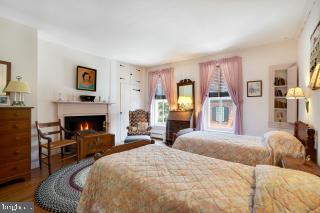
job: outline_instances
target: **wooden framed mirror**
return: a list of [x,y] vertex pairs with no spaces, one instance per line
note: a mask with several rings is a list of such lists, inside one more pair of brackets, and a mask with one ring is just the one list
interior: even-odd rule
[[189,110],[194,110],[195,108],[195,97],[194,93],[195,93],[194,85],[194,81],[193,81],[189,79],[184,79],[177,83],[177,90],[178,106],[178,110],[184,111]]
[[0,60],[0,95],[9,95],[9,93],[6,93],[2,91],[6,88],[11,79],[11,63],[9,62],[4,61]]

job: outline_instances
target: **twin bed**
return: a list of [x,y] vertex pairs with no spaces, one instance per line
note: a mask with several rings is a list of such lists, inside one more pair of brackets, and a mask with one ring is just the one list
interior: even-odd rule
[[228,161],[240,163],[252,166],[261,164],[278,165],[283,157],[304,158],[306,154],[312,156],[313,160],[315,156],[314,141],[314,130],[307,127],[307,125],[301,122],[296,122],[295,135],[282,131],[271,131],[264,134],[263,137],[259,137],[243,135],[237,135],[225,133],[202,131],[192,131],[186,134],[184,134],[178,137],[173,145],[174,148],[193,153]]
[[163,146],[156,145],[145,142],[135,142],[135,143],[118,146],[107,151],[103,154],[108,155],[97,160],[91,169],[78,206],[77,212],[320,212],[320,178],[308,173],[280,168],[268,165],[261,165],[251,166],[217,159]]

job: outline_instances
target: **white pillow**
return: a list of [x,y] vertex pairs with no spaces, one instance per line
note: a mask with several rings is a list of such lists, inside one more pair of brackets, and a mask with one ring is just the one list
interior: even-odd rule
[[304,158],[305,156],[305,150],[304,146],[296,137],[289,133],[284,131],[270,131],[264,134],[264,141],[272,150],[274,165],[280,164],[279,163],[283,157],[287,156],[297,158]]

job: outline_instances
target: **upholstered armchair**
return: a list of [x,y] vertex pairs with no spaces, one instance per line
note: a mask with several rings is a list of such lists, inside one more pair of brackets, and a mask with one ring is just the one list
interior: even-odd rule
[[127,127],[128,131],[128,136],[133,135],[150,135],[150,132],[152,128],[148,125],[150,125],[150,113],[145,111],[141,109],[140,109],[133,111],[129,111],[129,126]]

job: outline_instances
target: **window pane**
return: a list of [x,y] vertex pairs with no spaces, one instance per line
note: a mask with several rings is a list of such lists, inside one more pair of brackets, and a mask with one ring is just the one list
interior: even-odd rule
[[209,108],[208,110],[209,114],[208,128],[211,129],[217,129],[221,128],[226,129],[232,129],[233,127],[233,119],[232,115],[233,109],[233,103],[230,97],[221,97],[219,98],[209,98]]
[[155,102],[154,106],[155,108],[154,113],[155,111],[155,124],[158,125],[165,125],[169,112],[169,106],[166,99],[156,99]]

